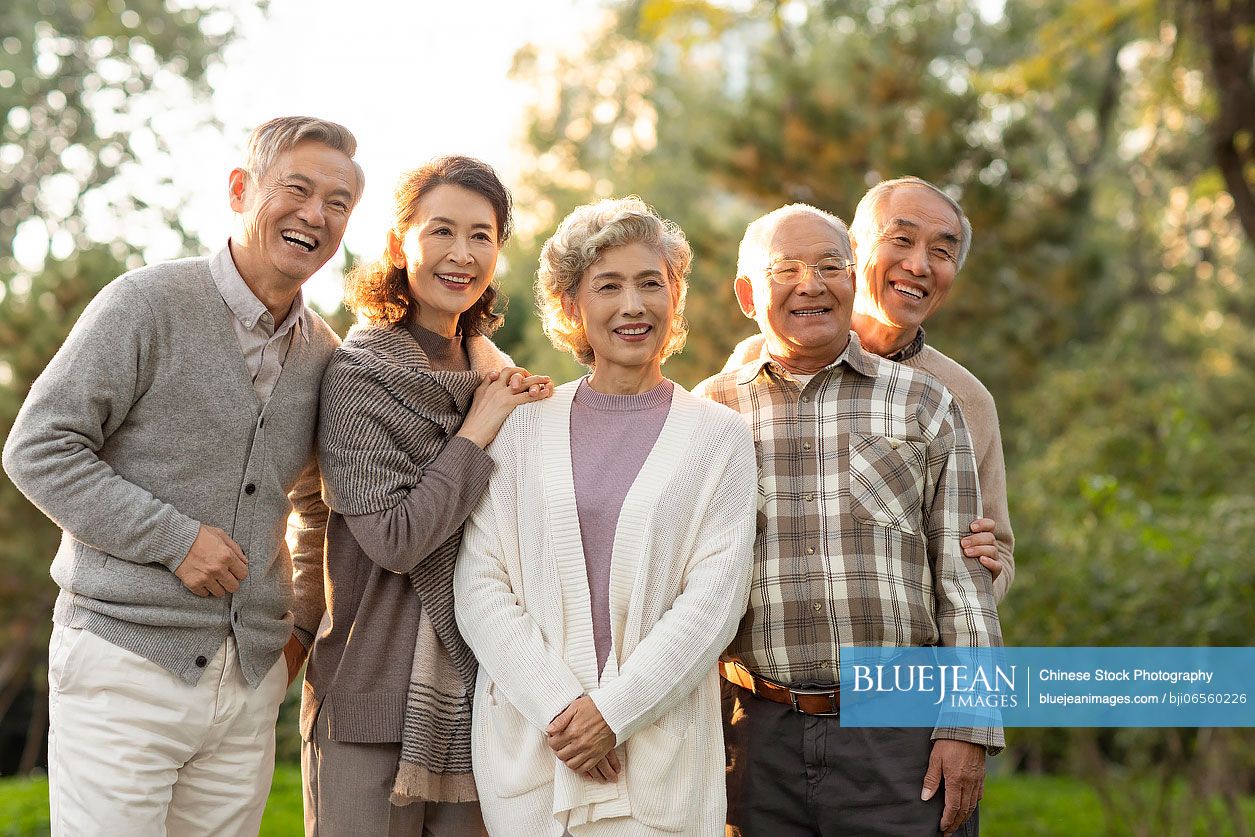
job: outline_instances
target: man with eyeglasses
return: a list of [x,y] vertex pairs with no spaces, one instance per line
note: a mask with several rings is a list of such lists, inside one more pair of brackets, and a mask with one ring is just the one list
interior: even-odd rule
[[[844,728],[840,726],[839,647],[844,646],[988,646],[1002,644],[990,573],[977,561],[964,560],[960,539],[981,511],[976,462],[962,414],[952,394],[930,376],[867,352],[850,328],[855,296],[851,240],[841,220],[811,206],[791,204],[751,222],[741,243],[735,289],[742,311],[759,324],[764,342],[755,357],[702,383],[696,392],[738,410],[752,428],[759,455],[759,519],[754,572],[746,615],[720,666],[724,677],[730,833],[744,835],[975,833],[973,813],[982,791],[985,755],[1004,746],[1001,729],[941,727],[932,730]],[[963,233],[956,214],[912,214],[918,241],[957,240]]]
[[[971,227],[957,201],[933,185],[917,177],[908,176],[880,182],[866,193],[857,206],[850,232],[856,260],[856,290],[852,325],[864,349],[932,375],[946,386],[959,403],[975,447],[984,516],[973,522],[962,542],[965,556],[977,560],[993,573],[995,600],[1001,604],[1015,578],[1014,537],[1009,517],[1005,465],[995,400],[980,380],[963,366],[925,342],[924,323],[942,306],[971,246]],[[724,372],[739,367],[760,354],[765,340],[760,333],[744,339],[731,353]],[[924,218],[942,219],[935,241],[920,240],[916,234]],[[931,254],[926,261],[917,257],[926,250]]]

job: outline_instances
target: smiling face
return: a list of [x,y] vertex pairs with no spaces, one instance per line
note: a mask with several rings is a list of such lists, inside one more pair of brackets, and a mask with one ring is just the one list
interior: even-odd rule
[[345,154],[316,141],[305,141],[278,155],[267,171],[255,175],[238,168],[231,173],[229,182],[231,207],[242,215],[242,233],[232,239],[232,255],[245,281],[271,288],[290,288],[294,291],[328,261],[339,248],[357,192],[357,176],[352,161]]
[[[945,200],[925,186],[902,186],[889,193],[876,211],[874,229],[878,231],[872,242],[855,241],[855,254],[858,261],[859,289],[856,307],[860,320],[867,319],[872,329],[896,334],[896,338],[883,341],[890,344],[909,342],[927,318],[939,308],[952,286],[956,274],[962,232],[958,216]],[[857,327],[862,337],[865,328],[861,321]]]
[[807,270],[805,280],[795,286],[775,283],[766,275],[769,266],[781,259],[797,259],[812,265],[826,258],[849,259],[849,254],[836,227],[830,221],[816,214],[800,211],[786,216],[761,233],[762,260],[746,271],[753,275],[737,277],[735,288],[742,311],[758,323],[772,355],[792,370],[802,372],[818,371],[834,361],[844,350],[848,341],[854,291],[851,274],[848,270],[836,280],[822,281],[814,270]]
[[639,241],[608,249],[584,272],[573,296],[563,297],[563,307],[568,317],[581,324],[594,354],[594,386],[610,392],[614,387],[597,387],[602,381],[631,380],[646,389],[660,382],[662,354],[667,345],[676,302],[675,288],[668,278],[665,260],[655,247]]
[[493,207],[487,198],[461,186],[441,183],[420,197],[413,222],[399,238],[394,230],[389,232],[388,252],[393,265],[406,271],[408,292],[416,304],[413,316],[419,325],[431,331],[450,337],[456,333],[458,318],[478,301],[493,278],[500,248],[496,218]]

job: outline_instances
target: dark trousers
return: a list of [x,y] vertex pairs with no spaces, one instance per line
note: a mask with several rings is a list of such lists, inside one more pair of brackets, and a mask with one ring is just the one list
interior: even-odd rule
[[[935,837],[944,808],[944,786],[926,803],[919,799],[932,745],[930,729],[900,728],[841,728],[837,717],[808,716],[794,711],[791,707],[764,700],[723,680],[724,733],[727,750],[728,837],[864,837],[868,835]],[[978,834],[977,811],[956,834],[973,837]]]

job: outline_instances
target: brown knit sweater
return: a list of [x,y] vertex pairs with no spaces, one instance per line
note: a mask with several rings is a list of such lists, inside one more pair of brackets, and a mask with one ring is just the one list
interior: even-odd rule
[[[325,584],[328,608],[315,641],[306,674],[301,715],[301,734],[309,741],[319,712],[326,712],[331,740],[360,743],[400,743],[421,604],[407,574],[460,527],[485,491],[494,464],[488,454],[464,438],[454,437],[422,474],[422,478],[403,501],[393,508],[372,514],[346,516],[332,511],[327,525]],[[459,339],[451,340],[413,325],[412,332],[434,370],[453,371],[471,368]]]

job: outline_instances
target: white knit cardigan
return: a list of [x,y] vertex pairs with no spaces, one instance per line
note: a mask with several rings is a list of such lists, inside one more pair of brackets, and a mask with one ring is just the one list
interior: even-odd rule
[[[736,413],[675,386],[670,411],[658,439],[624,501],[612,548],[609,598],[613,646],[599,682],[588,587],[577,512],[570,451],[570,412],[577,381],[558,387],[551,399],[516,409],[489,450],[497,464],[488,491],[466,525],[455,576],[456,617],[461,630],[480,663],[471,730],[474,773],[485,821],[493,835],[562,835],[567,828],[574,837],[621,837],[668,834],[723,835],[726,809],[723,744],[716,659],[732,638],[746,605],[756,514],[756,460],[750,431]],[[589,694],[616,735],[622,769],[617,783],[597,783],[571,771],[549,749],[544,731],[552,719],[582,694]]]

